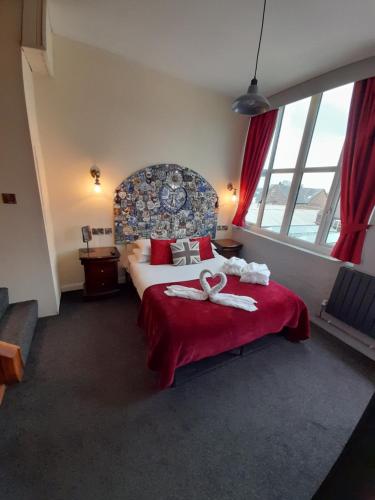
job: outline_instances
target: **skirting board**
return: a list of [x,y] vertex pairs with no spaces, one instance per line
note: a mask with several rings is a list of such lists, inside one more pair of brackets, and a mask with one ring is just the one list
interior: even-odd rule
[[375,361],[375,350],[367,346],[360,340],[361,334],[356,338],[354,333],[350,334],[346,332],[342,329],[324,319],[317,316],[311,316],[310,320],[313,323],[353,348],[372,360]]
[[64,285],[61,286],[61,291],[62,293],[72,291],[79,290],[83,289],[83,282],[79,282],[81,283],[72,283]]
[[[67,292],[79,290],[82,290],[83,288],[83,282],[78,282],[80,283],[72,283],[64,285],[61,286],[61,291],[62,293]],[[119,276],[118,282],[121,284],[125,283],[125,276]]]

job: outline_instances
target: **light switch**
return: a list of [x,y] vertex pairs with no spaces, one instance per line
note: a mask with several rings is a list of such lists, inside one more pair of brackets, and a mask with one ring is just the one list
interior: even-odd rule
[[4,204],[15,204],[17,203],[16,199],[16,195],[13,193],[2,193],[2,199]]

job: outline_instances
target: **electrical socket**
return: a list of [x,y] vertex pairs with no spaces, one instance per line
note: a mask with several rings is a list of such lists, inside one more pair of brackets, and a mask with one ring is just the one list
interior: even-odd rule
[[112,234],[112,228],[92,228],[92,234],[95,235],[108,235]]

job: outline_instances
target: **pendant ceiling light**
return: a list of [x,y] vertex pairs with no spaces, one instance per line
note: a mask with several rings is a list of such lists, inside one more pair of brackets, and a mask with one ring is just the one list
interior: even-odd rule
[[258,88],[256,76],[257,70],[260,47],[262,38],[266,4],[266,0],[264,0],[261,28],[257,52],[254,76],[246,94],[242,95],[235,100],[232,105],[232,110],[237,113],[250,116],[253,116],[264,113],[270,109],[270,104],[266,97],[265,97],[258,92]]

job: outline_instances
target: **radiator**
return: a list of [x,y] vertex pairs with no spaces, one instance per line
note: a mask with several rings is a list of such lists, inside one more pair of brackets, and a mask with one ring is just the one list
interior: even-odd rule
[[360,272],[346,267],[342,267],[339,272],[329,299],[325,309],[327,313],[359,331],[375,339],[375,277]]

